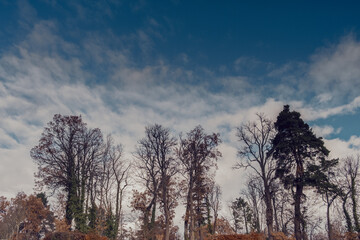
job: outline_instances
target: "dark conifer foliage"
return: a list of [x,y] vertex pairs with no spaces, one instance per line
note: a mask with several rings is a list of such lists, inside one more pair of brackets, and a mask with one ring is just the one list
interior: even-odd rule
[[295,236],[297,240],[305,239],[304,227],[305,223],[301,209],[301,204],[304,199],[303,190],[305,186],[312,186],[316,187],[328,183],[327,174],[328,169],[336,164],[338,160],[326,160],[329,151],[324,145],[322,138],[316,137],[308,125],[301,118],[300,113],[293,111],[291,113],[289,105],[285,105],[283,110],[278,116],[275,125],[277,133],[273,141],[273,155],[277,162],[276,176],[280,179],[286,188],[294,190],[294,203],[295,211],[294,224]]

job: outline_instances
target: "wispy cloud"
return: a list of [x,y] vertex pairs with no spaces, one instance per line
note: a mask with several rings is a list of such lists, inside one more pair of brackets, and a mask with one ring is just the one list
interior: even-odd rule
[[330,125],[320,126],[315,125],[311,127],[313,128],[312,129],[317,136],[328,137],[332,134],[337,134],[341,132],[341,128],[335,129],[331,126]]
[[312,56],[312,61],[309,70],[309,77],[311,86],[313,87],[318,94],[331,93],[334,98],[343,98],[350,100],[358,95],[358,91],[360,88],[360,43],[352,33],[342,38],[338,44],[323,48],[317,51],[317,53]]
[[[127,36],[117,36],[111,31],[105,31],[103,36],[96,32],[86,32],[79,42],[74,42],[62,36],[58,24],[54,21],[44,21],[36,20],[22,39],[0,56],[0,153],[0,188],[2,193],[11,195],[20,190],[31,192],[33,185],[33,173],[36,167],[29,156],[30,149],[37,144],[43,128],[55,113],[82,115],[84,120],[91,127],[99,127],[106,133],[112,133],[116,141],[125,145],[126,156],[130,158],[137,140],[143,137],[144,127],[149,124],[158,123],[171,127],[174,135],[190,130],[201,123],[207,132],[219,132],[224,141],[220,148],[223,153],[216,179],[223,188],[225,202],[238,195],[239,187],[243,183],[242,172],[233,171],[232,167],[236,161],[237,141],[234,129],[242,123],[255,120],[255,114],[262,112],[274,120],[285,104],[289,103],[294,110],[300,111],[306,121],[348,113],[356,111],[360,105],[358,78],[359,44],[355,38],[345,38],[337,45],[319,51],[306,63],[288,63],[279,67],[252,58],[240,57],[229,65],[213,69],[192,66],[192,61],[186,53],[179,53],[179,59],[183,64],[175,65],[163,56],[158,56],[146,61],[137,60],[152,50],[155,33],[160,23],[153,18],[149,28],[135,30]],[[355,136],[347,140],[329,139],[325,142],[334,156],[341,156],[359,147],[359,138]],[[340,132],[329,125],[312,127],[318,135],[326,137]],[[350,100],[338,102],[332,101],[333,97],[348,96]],[[344,83],[339,94],[334,85]],[[133,54],[134,49],[142,50],[140,57]],[[267,78],[278,78],[275,84],[266,81]],[[261,73],[257,78],[253,73],[262,68]],[[261,78],[262,86],[253,84]],[[328,71],[333,72],[332,78],[328,78]],[[87,10],[77,9],[85,14]],[[310,100],[304,96],[313,95]],[[251,77],[246,73],[249,69]]]

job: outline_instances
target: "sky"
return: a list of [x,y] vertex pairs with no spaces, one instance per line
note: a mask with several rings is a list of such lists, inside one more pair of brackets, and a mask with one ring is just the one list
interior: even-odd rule
[[318,136],[323,137],[332,157],[340,158],[357,153],[360,147],[360,18],[358,1],[298,1],[148,1],[144,0],[122,1],[61,1],[53,0],[22,1],[0,0],[0,195],[12,197],[19,191],[33,193],[35,165],[30,157],[30,149],[36,145],[44,128],[56,112],[65,115],[80,115],[89,127],[98,127],[106,134],[112,134],[117,143],[123,144],[126,157],[131,160],[137,141],[143,137],[145,126],[156,123],[170,128],[174,136],[188,132],[200,123],[208,133],[219,132],[223,141],[220,147],[223,157],[219,160],[216,180],[223,190],[222,200],[225,204],[238,196],[246,181],[246,172],[231,169],[239,160],[236,153],[240,145],[235,135],[237,126],[255,119],[257,113],[264,113],[274,121],[285,104],[289,104],[292,110],[298,111]]

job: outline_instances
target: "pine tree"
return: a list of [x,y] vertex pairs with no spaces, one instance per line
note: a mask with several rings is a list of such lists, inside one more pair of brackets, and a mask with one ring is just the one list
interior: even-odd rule
[[301,212],[301,204],[304,199],[304,195],[303,190],[305,186],[310,186],[317,187],[324,186],[328,181],[327,175],[328,169],[337,164],[337,160],[327,160],[326,158],[330,151],[325,147],[322,138],[317,138],[308,125],[301,118],[299,113],[295,111],[290,112],[289,105],[285,105],[283,110],[278,116],[275,125],[277,133],[273,141],[273,155],[276,160],[277,167],[276,172],[276,177],[280,179],[286,188],[294,190],[294,206],[295,210],[294,223],[295,236],[296,240],[302,240],[306,238],[304,230],[303,230],[306,225],[304,218]]

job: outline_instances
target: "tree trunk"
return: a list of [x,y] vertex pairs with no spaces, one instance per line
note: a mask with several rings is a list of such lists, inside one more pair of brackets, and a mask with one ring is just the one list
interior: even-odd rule
[[301,228],[302,219],[301,206],[301,199],[303,188],[302,184],[301,183],[297,183],[296,188],[294,208],[295,207],[294,227],[295,240],[303,240],[303,236]]
[[184,240],[189,240],[189,228],[188,230],[189,222],[189,214],[188,203],[187,206],[184,219]]
[[274,213],[273,219],[275,219],[275,226],[277,233],[280,229],[279,227],[278,216],[276,206],[276,200],[274,196],[272,196],[272,201]]
[[218,215],[216,212],[214,215],[214,222],[213,227],[212,231],[213,229],[213,234],[216,234],[217,225],[217,221]]
[[270,190],[268,185],[265,180],[264,183],[265,198],[266,210],[266,217],[267,231],[268,239],[271,240],[273,239],[271,234],[273,231],[273,212],[271,199],[271,195]]
[[214,234],[213,231],[212,226],[211,219],[210,204],[208,196],[206,196],[206,205],[207,215],[207,219],[208,231],[211,235]]
[[194,233],[193,235],[194,230],[193,221],[194,223],[193,216],[193,179],[191,175],[190,178],[190,179],[188,192],[186,205],[186,209],[184,223],[184,240],[194,240]]
[[[166,180],[163,184],[162,190],[163,192],[162,196],[163,200],[164,213],[165,221],[165,233],[164,240],[169,240],[170,236],[170,214],[168,206],[169,202],[168,195],[168,188],[167,190],[168,181]],[[167,179],[167,176],[163,176],[163,179]]]
[[351,180],[351,195],[353,210],[354,226],[356,231],[359,232],[360,232],[360,228],[358,216],[357,211],[356,191],[355,179],[353,177]]
[[155,227],[156,213],[156,198],[153,204],[151,219],[150,228],[150,238],[151,240],[155,240],[155,236],[154,231]]
[[348,232],[352,232],[353,230],[351,219],[350,215],[346,208],[347,199],[348,195],[347,195],[343,198],[343,202],[342,204],[343,210],[345,217],[347,229]]
[[66,222],[69,227],[69,230],[71,230],[72,220],[73,220],[77,205],[77,184],[74,167],[75,165],[74,160],[70,160],[71,162],[69,163],[68,170],[68,185],[67,189],[68,193],[66,205]]
[[246,232],[247,235],[249,233],[248,229],[248,225],[246,213],[246,212],[245,208],[243,211],[244,220]]
[[192,240],[195,240],[195,222],[193,209],[191,209],[190,216],[190,227],[189,232],[190,238],[188,239]]
[[115,212],[116,210],[115,217],[115,235],[117,236],[119,232],[120,221],[122,209],[122,190],[119,188],[121,187],[118,181],[117,185],[116,200]]
[[331,205],[327,204],[327,218],[328,234],[328,238],[329,240],[333,240],[332,237],[332,229],[330,217],[330,206]]

